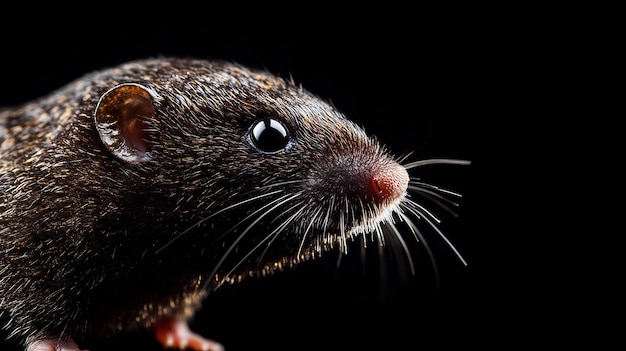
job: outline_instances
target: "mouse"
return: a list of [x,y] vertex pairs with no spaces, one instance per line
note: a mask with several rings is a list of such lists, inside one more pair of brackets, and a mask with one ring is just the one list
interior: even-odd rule
[[378,139],[338,110],[334,105],[289,79],[230,61],[187,57],[155,57],[135,60],[93,71],[40,98],[0,110],[0,326],[27,351],[84,351],[87,336],[109,337],[136,330],[150,330],[163,348],[211,351],[224,350],[223,344],[191,331],[188,325],[212,290],[295,267],[302,262],[318,259],[331,250],[347,254],[350,241],[371,245],[402,245],[407,240],[400,232],[410,232],[409,238],[425,244],[421,224],[439,236],[465,266],[466,260],[438,227],[439,219],[419,198],[431,199],[440,206],[455,206],[461,194],[421,180],[411,172],[430,165],[470,165],[468,160],[440,158],[409,161],[410,153],[396,157]]

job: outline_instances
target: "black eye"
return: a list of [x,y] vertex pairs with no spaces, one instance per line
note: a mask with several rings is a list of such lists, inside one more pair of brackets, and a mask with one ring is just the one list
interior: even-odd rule
[[281,122],[275,119],[269,118],[255,122],[249,133],[250,139],[254,146],[261,151],[269,153],[280,151],[286,147],[290,138],[287,130]]

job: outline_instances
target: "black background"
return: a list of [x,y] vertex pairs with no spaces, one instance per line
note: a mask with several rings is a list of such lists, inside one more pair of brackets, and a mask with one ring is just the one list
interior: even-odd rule
[[[369,265],[378,253],[370,249],[364,274],[358,251],[336,269],[334,257],[304,264],[294,271],[218,290],[210,297],[191,325],[193,329],[224,344],[227,351],[262,349],[285,350],[314,349],[336,350],[357,349],[411,350],[441,348],[448,345],[491,346],[531,343],[534,336],[544,333],[540,327],[520,330],[517,324],[529,305],[513,255],[519,251],[513,223],[502,224],[512,210],[513,197],[506,173],[508,136],[521,122],[509,102],[515,91],[510,82],[525,74],[519,65],[518,30],[511,27],[506,16],[495,19],[482,13],[484,9],[446,9],[433,12],[422,9],[394,8],[336,14],[332,8],[286,12],[268,10],[243,17],[236,8],[207,11],[181,6],[131,14],[119,7],[101,17],[80,13],[35,20],[15,14],[19,24],[3,25],[3,55],[0,106],[12,105],[38,97],[90,71],[133,59],[163,55],[177,55],[225,59],[270,71],[292,79],[334,105],[399,154],[415,149],[415,158],[446,157],[472,160],[471,167],[443,166],[430,174],[436,183],[464,194],[459,219],[447,218],[444,226],[470,264],[464,268],[444,246],[435,246],[440,268],[440,283],[437,287],[424,252],[415,247],[419,272],[408,278],[389,265],[383,275]],[[91,350],[160,350],[149,333],[139,332],[88,345]]]

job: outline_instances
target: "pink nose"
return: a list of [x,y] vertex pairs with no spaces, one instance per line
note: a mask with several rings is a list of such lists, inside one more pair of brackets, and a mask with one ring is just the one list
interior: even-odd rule
[[393,201],[401,197],[408,187],[409,177],[407,171],[401,166],[397,164],[393,164],[377,170],[372,176],[370,182],[370,190],[372,194],[377,202],[388,201]]

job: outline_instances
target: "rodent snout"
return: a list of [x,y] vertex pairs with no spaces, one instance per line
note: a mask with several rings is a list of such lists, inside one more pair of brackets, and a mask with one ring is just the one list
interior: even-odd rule
[[360,198],[363,204],[371,203],[377,205],[389,204],[401,198],[408,188],[409,178],[407,170],[398,163],[389,160],[365,161],[361,158],[359,161],[343,160],[332,165],[327,165],[316,177],[317,181],[309,183],[315,193],[343,195],[352,198]]

